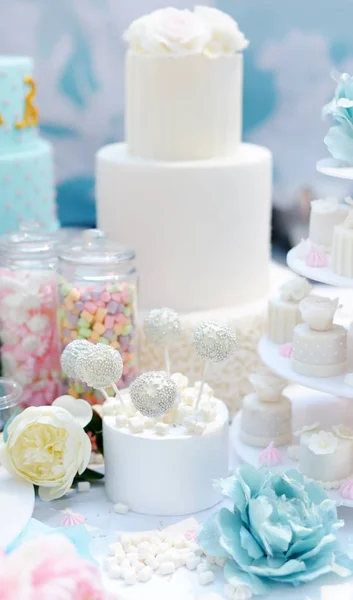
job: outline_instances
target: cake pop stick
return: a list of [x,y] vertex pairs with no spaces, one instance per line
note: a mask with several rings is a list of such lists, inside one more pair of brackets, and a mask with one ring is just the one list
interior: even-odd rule
[[199,325],[194,334],[193,342],[197,355],[205,361],[203,373],[198,395],[194,409],[198,409],[200,403],[205,382],[206,374],[210,363],[215,363],[222,362],[235,352],[236,346],[236,338],[234,334],[227,324],[217,321],[212,320],[204,322]]

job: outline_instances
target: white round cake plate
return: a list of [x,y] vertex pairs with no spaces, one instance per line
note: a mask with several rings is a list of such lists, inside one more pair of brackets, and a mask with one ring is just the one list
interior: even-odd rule
[[296,246],[289,251],[287,255],[287,263],[290,269],[296,273],[314,281],[332,285],[338,287],[349,288],[353,288],[353,278],[347,278],[336,274],[331,270],[330,266],[318,268],[319,267],[311,267],[307,266],[304,260],[298,257],[298,250],[299,246]]
[[[353,404],[348,400],[334,397],[328,394],[324,394],[301,388],[297,386],[292,386],[284,392],[292,401],[293,417],[293,431],[299,431],[303,426],[317,422],[324,428],[331,426],[334,424],[345,423],[353,426]],[[249,464],[258,468],[260,466],[258,458],[263,449],[253,447],[241,442],[239,434],[240,433],[241,411],[239,411],[233,420],[230,430],[230,439],[232,447],[240,461]],[[282,456],[282,464],[272,469],[280,472],[298,467],[298,463],[287,455],[288,446],[282,446],[278,448]],[[327,490],[328,496],[336,502],[337,506],[344,506],[353,507],[353,501],[342,498],[338,490]],[[294,435],[292,445],[298,445],[298,439]]]
[[7,548],[19,536],[26,526],[31,518],[33,513],[35,501],[34,486],[29,483],[16,480],[13,478],[0,466],[0,548]]
[[343,179],[353,180],[353,166],[349,166],[345,163],[336,159],[331,157],[319,160],[316,165],[317,171],[323,174]]
[[[293,370],[290,358],[280,356],[280,346],[273,343],[266,337],[262,337],[259,343],[258,350],[261,360],[275,373],[279,376],[291,382],[296,383],[305,387],[342,397],[353,399],[353,388],[344,383],[345,374],[334,377],[310,377],[298,374]],[[352,410],[353,412],[353,403]]]

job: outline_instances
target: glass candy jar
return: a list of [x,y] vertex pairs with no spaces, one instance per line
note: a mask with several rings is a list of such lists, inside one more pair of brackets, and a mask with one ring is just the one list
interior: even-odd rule
[[56,238],[47,234],[42,234],[36,224],[21,227],[18,233],[0,236],[0,329],[2,368],[2,374],[17,381],[23,388],[21,403],[23,407],[32,406],[49,405],[61,393],[60,360],[60,346],[57,325],[57,311],[58,303],[55,266],[56,260]]
[[[86,339],[91,342],[107,344],[121,352],[124,366],[122,378],[117,384],[119,388],[128,387],[137,375],[137,336],[136,323],[137,301],[137,276],[134,264],[135,254],[133,250],[124,248],[109,240],[101,230],[87,230],[78,237],[76,245],[59,251],[58,280],[60,304],[59,311],[59,326],[62,351],[70,341],[77,339]],[[100,393],[86,387],[83,383],[66,378],[63,373],[65,390],[71,395],[84,398],[92,403],[103,402],[103,397]]]
[[21,386],[13,380],[1,377],[0,378],[0,433],[4,430],[5,425],[12,416],[20,404],[23,391]]

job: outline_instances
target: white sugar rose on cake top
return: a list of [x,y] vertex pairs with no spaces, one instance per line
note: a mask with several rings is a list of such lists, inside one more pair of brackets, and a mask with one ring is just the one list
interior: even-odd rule
[[[196,353],[204,362],[204,378],[192,385],[184,374],[176,373],[170,376],[168,346],[173,339],[180,334],[180,320],[175,312],[167,308],[152,310],[145,320],[146,334],[156,343],[164,347],[166,370],[143,373],[133,382],[128,390],[119,391],[116,385],[122,371],[121,357],[118,351],[99,344],[73,342],[66,347],[62,360],[73,376],[101,390],[106,399],[103,409],[103,435],[105,466],[105,479],[107,494],[112,501],[126,504],[134,511],[149,514],[169,515],[191,513],[210,507],[220,499],[219,492],[214,489],[213,481],[226,476],[228,472],[228,431],[229,417],[227,409],[223,402],[215,397],[205,378],[209,364],[225,361],[235,350],[236,342],[234,333],[224,323],[213,321],[203,322],[195,332],[193,344]],[[114,397],[110,397],[108,388],[114,391]]]

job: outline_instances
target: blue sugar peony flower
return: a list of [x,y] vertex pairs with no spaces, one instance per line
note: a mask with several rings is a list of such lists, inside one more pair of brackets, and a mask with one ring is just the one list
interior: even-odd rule
[[323,116],[331,115],[338,124],[330,128],[324,140],[330,152],[334,158],[353,164],[353,77],[344,72],[341,76],[335,91],[335,95],[331,102],[324,107],[323,112]]
[[336,531],[344,525],[343,521],[338,521],[335,503],[328,499],[322,487],[315,483],[305,483],[303,476],[298,471],[293,470],[280,474],[243,465],[236,471],[236,475],[220,482],[220,488],[223,494],[231,499],[234,505],[233,511],[223,508],[203,525],[199,534],[199,543],[207,554],[228,559],[225,566],[225,578],[235,586],[249,586],[254,594],[267,594],[274,582],[290,583],[296,586],[313,580],[325,574],[334,573],[343,577],[351,575],[353,571],[353,562],[345,555],[337,550]]

